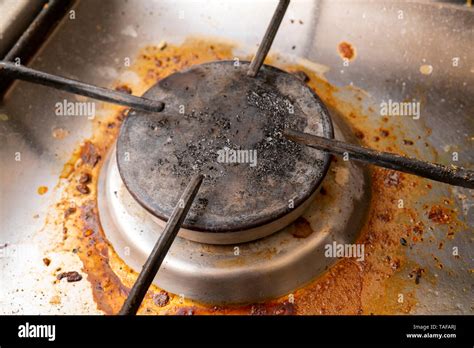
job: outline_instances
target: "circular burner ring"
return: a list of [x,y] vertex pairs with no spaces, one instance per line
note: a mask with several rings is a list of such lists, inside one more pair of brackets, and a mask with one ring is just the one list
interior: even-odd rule
[[277,231],[290,223],[300,215],[314,196],[329,167],[329,154],[289,141],[280,133],[286,126],[325,137],[333,137],[333,129],[329,113],[314,92],[295,76],[270,66],[263,66],[256,78],[246,76],[249,62],[220,61],[195,66],[167,77],[151,88],[143,97],[163,100],[166,106],[162,113],[149,113],[132,110],[124,122],[117,144],[117,161],[121,177],[132,196],[147,210],[164,223],[170,215],[190,177],[197,172],[203,173],[206,178],[179,235],[192,240],[215,244],[229,244],[257,239]]
[[[182,230],[174,241],[154,281],[161,289],[198,301],[211,304],[230,304],[253,303],[280,297],[304,285],[323,273],[336,262],[338,258],[326,257],[326,246],[335,242],[339,244],[354,244],[365,220],[370,201],[370,173],[365,166],[349,161],[340,161],[334,163],[324,180],[324,186],[329,195],[318,194],[303,215],[313,232],[304,238],[300,235],[302,219],[271,235],[253,242],[236,245],[213,245],[198,243],[182,238]],[[132,197],[118,173],[115,152],[113,150],[105,160],[98,182],[98,205],[101,224],[107,239],[122,260],[137,272],[141,270],[163,230],[155,217],[147,211]],[[336,127],[335,131],[338,139],[346,140],[350,133],[347,129],[344,134]]]

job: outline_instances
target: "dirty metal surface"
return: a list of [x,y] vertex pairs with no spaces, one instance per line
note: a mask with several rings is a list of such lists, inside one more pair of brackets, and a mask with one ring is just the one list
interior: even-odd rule
[[[154,284],[164,290],[202,303],[223,305],[248,304],[280,297],[306,284],[319,275],[323,274],[338,259],[325,257],[325,245],[334,241],[341,243],[354,243],[364,222],[370,198],[369,172],[363,166],[350,162],[339,161],[331,164],[331,168],[323,181],[324,191],[318,192],[295,222],[273,234],[252,242],[228,245],[210,245],[183,238],[183,228],[175,240],[154,280]],[[98,206],[101,222],[105,235],[119,255],[132,269],[139,272],[163,230],[154,217],[139,205],[126,188],[118,172],[113,151],[106,159],[98,181]],[[335,137],[344,139],[347,135],[335,126]],[[338,199],[328,201],[327,190]]]
[[[271,49],[295,61],[294,71],[304,69],[311,77],[309,84],[328,105],[334,124],[351,126],[363,145],[448,164],[452,163],[452,151],[459,152],[459,164],[472,168],[474,94],[472,37],[474,28],[474,8],[423,1],[322,1],[294,0]],[[109,246],[109,260],[104,262],[103,253],[106,245],[100,234],[84,238],[91,224],[80,223],[82,212],[94,211],[95,187],[84,203],[77,194],[75,177],[66,183],[70,189],[64,200],[78,202],[78,213],[67,218],[68,242],[62,246],[64,213],[57,208],[58,196],[55,187],[65,164],[77,148],[96,131],[102,136],[93,140],[104,159],[108,153],[110,137],[102,106],[93,122],[83,117],[55,117],[54,104],[65,99],[74,100],[70,95],[20,81],[12,88],[0,110],[0,156],[2,163],[0,192],[5,198],[0,206],[0,251],[7,256],[0,259],[0,312],[6,314],[75,314],[116,313],[124,299],[123,288],[132,285],[135,277]],[[376,170],[371,184],[372,200],[367,208],[358,203],[356,207],[369,210],[369,219],[362,233],[368,256],[363,264],[347,258],[330,267],[327,273],[295,293],[295,314],[472,314],[472,277],[474,209],[473,192],[402,175],[398,186],[386,186],[386,179],[394,173]],[[29,67],[103,86],[116,86],[128,82],[136,95],[143,93],[154,81],[177,69],[209,60],[230,59],[254,53],[274,9],[275,1],[230,1],[207,1],[81,0],[76,7],[76,20],[66,20],[47,42]],[[179,302],[180,296],[171,294],[169,304],[158,308],[151,297],[143,309],[144,314],[176,314],[186,306],[186,314],[233,314],[276,313],[285,304],[282,299],[259,306],[214,309],[191,301]],[[421,100],[421,117],[417,120],[406,117],[381,117],[379,110],[381,101]],[[172,47],[195,35],[231,40],[237,44],[233,53],[216,54],[217,44]],[[148,45],[159,46],[150,51],[165,63],[159,67],[143,58],[139,67],[131,72],[124,68],[124,57],[136,57]],[[319,197],[314,207],[339,206],[338,200],[347,195],[338,195],[324,183],[327,193]],[[64,271],[80,271],[84,278],[79,282],[55,281],[58,266]],[[338,48],[343,41],[355,48],[356,56],[345,66]],[[429,218],[442,207],[450,212],[451,220],[436,222]],[[319,220],[309,210],[305,215],[315,232],[320,231]],[[57,129],[68,130],[68,136],[59,138],[52,136]],[[426,64],[433,68],[429,76],[420,71]],[[412,276],[413,270],[425,270],[421,279]],[[60,217],[51,221],[47,215],[57,210]],[[50,188],[44,195],[36,193],[40,186]],[[404,199],[406,209],[398,209],[395,203]],[[13,250],[23,247],[28,251],[16,256]],[[408,299],[403,303],[397,302],[400,292]],[[169,47],[161,51],[159,44],[164,39]],[[21,152],[21,163],[14,160],[15,152]],[[48,267],[41,261],[45,257],[52,259]],[[425,225],[422,235],[417,225],[422,221]],[[459,249],[459,256],[452,255],[455,247]],[[341,114],[339,124],[334,110]],[[283,70],[291,70],[280,61]],[[100,169],[96,166],[93,179]]]
[[329,113],[316,95],[298,77],[269,66],[263,67],[256,79],[247,76],[248,62],[221,61],[203,64],[169,76],[147,91],[144,97],[163,100],[166,108],[160,113],[148,113],[131,110],[124,123],[117,143],[117,162],[122,179],[132,195],[141,205],[158,218],[166,221],[178,201],[179,195],[193,174],[200,172],[206,176],[195,203],[184,224],[185,228],[196,231],[226,233],[246,230],[270,223],[302,205],[317,189],[329,167],[329,155],[285,139],[282,134],[284,128],[289,127],[327,137],[334,137]]

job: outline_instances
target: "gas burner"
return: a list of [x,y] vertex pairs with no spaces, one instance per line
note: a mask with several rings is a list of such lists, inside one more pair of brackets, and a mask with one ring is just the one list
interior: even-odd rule
[[180,232],[180,236],[190,240],[212,244],[234,244],[258,239],[273,233],[290,224],[308,207],[329,167],[330,155],[291,141],[283,136],[284,129],[289,127],[329,138],[333,138],[333,129],[328,111],[311,89],[295,76],[269,66],[262,67],[258,76],[254,78],[247,75],[249,62],[219,61],[196,66],[174,74],[162,80],[144,95],[148,100],[161,99],[167,107],[160,113],[150,113],[132,110],[124,122],[117,144],[117,160],[119,172],[131,195],[164,226],[192,175],[202,173],[206,178]]
[[[310,206],[329,167],[330,155],[295,143],[283,138],[283,128],[291,127],[326,137],[333,137],[333,128],[328,111],[315,94],[297,77],[272,67],[263,66],[256,78],[247,76],[249,62],[220,61],[196,66],[163,79],[145,94],[145,98],[162,100],[167,107],[159,114],[131,111],[123,124],[115,153],[108,159],[99,182],[99,209],[104,230],[118,253],[127,263],[137,270],[143,265],[160,235],[185,186],[196,172],[205,173],[205,179],[190,211],[174,243],[155,279],[155,283],[166,290],[198,301],[217,303],[247,303],[281,296],[303,285],[325,270],[334,260],[324,257],[324,245],[335,240],[349,244],[355,240],[355,230],[347,227],[356,204],[363,196],[364,177],[357,165],[345,168],[357,184],[347,182],[341,188],[341,205],[350,207],[339,214],[329,214],[315,202],[310,210],[318,232],[302,238],[295,238],[287,226],[302,214]],[[257,151],[256,163],[227,163],[219,160],[219,153],[229,156],[231,150]],[[236,253],[245,255],[245,263],[236,262]]]
[[[369,174],[362,166],[349,162],[339,161],[333,164],[324,182],[325,187],[335,199],[328,204],[320,204],[318,193],[304,213],[304,218],[295,222],[300,229],[304,223],[311,230],[307,236],[294,235],[295,224],[290,225],[271,235],[252,242],[228,245],[214,245],[195,242],[178,236],[183,235],[183,228],[173,243],[162,265],[153,282],[167,291],[204,303],[223,304],[253,303],[285,295],[306,284],[329,268],[338,259],[325,257],[325,245],[335,242],[342,244],[352,244],[356,239],[366,213],[370,195]],[[98,184],[98,206],[104,232],[118,254],[129,266],[139,271],[147,259],[157,241],[162,235],[164,222],[142,207],[130,193],[121,179],[116,160],[115,149],[105,161]],[[335,133],[340,140],[346,138],[336,126]]]

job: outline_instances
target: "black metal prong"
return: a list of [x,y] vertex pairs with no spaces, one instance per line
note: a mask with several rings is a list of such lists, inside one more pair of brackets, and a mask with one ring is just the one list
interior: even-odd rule
[[0,75],[4,74],[10,77],[46,86],[103,101],[130,107],[143,111],[154,112],[159,112],[163,110],[164,106],[162,102],[135,96],[109,89],[95,86],[78,81],[50,74],[32,69],[13,63],[4,61],[0,61]]
[[284,136],[289,139],[332,154],[343,155],[347,154],[351,159],[419,176],[433,180],[472,189],[474,188],[474,171],[453,165],[448,167],[443,165],[427,162],[390,153],[373,150],[344,142],[317,136],[301,132],[291,129],[285,129]]
[[144,265],[138,277],[121,309],[118,315],[135,315],[137,312],[146,294],[178,232],[198,192],[203,180],[203,175],[196,175],[190,181],[184,191],[178,203],[175,207],[161,235]]
[[277,32],[290,2],[290,0],[280,0],[265,34],[262,41],[256,54],[252,60],[248,70],[247,75],[254,77],[256,76],[264,61],[269,51]]

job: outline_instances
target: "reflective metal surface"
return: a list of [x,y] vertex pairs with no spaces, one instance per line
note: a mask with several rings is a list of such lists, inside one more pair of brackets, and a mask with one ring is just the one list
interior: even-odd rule
[[46,1],[44,0],[2,0],[0,3],[1,14],[0,19],[0,57],[4,57],[15,42],[27,27],[34,17],[42,7]]
[[[419,135],[436,148],[437,153],[428,152],[421,141],[414,148],[427,160],[449,163],[454,150],[458,152],[460,165],[472,168],[473,155],[474,74],[472,40],[474,36],[474,9],[458,5],[423,2],[363,1],[296,1],[292,2],[271,50],[295,58],[299,57],[328,66],[327,80],[338,86],[354,84],[367,92],[374,107],[387,100],[422,100],[421,119],[405,118],[402,127],[405,134],[415,137]],[[1,168],[0,245],[24,246],[21,256],[3,253],[0,262],[0,312],[5,313],[96,313],[96,309],[87,281],[63,290],[71,296],[58,307],[52,307],[46,294],[53,294],[50,276],[45,276],[41,261],[43,252],[55,238],[54,232],[41,231],[49,205],[55,201],[54,193],[39,197],[37,188],[43,185],[53,188],[64,164],[77,144],[90,134],[90,121],[85,118],[70,118],[54,116],[54,103],[72,96],[26,83],[17,83],[0,106]],[[144,45],[165,40],[178,43],[190,35],[218,36],[241,44],[242,52],[254,52],[274,9],[275,1],[110,1],[81,0],[77,7],[75,20],[66,19],[33,61],[33,68],[105,86],[118,78],[124,58],[131,57]],[[439,253],[435,244],[421,243],[407,251],[407,256],[436,277],[436,283],[423,282],[415,289],[419,302],[411,313],[472,313],[472,228],[474,220],[472,191],[455,189],[457,213],[467,222],[463,232],[456,234],[445,248],[459,248],[459,257],[455,258],[448,252]],[[341,41],[348,41],[356,47],[357,58],[346,67],[337,50]],[[51,136],[52,128],[61,127],[71,130],[70,136],[59,141]],[[448,186],[437,186],[430,194],[438,199],[452,193]],[[63,264],[72,264],[80,268],[80,261],[72,254],[60,254]],[[432,262],[432,253],[437,253],[446,269],[440,271]],[[441,230],[430,231],[435,236],[441,235]]]

